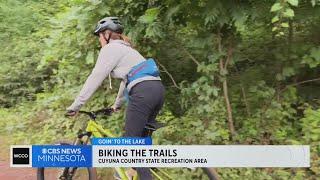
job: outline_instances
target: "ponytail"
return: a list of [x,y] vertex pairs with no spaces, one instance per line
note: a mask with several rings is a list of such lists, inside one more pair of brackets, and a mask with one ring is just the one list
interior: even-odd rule
[[131,47],[133,47],[133,45],[129,37],[123,34],[120,34],[120,39],[124,41],[129,44],[130,44]]
[[[123,34],[118,33],[114,32],[111,32],[110,30],[110,36],[112,40],[120,39],[127,43],[132,47],[134,47],[132,42],[131,41],[129,37]],[[107,31],[109,31],[108,29]]]

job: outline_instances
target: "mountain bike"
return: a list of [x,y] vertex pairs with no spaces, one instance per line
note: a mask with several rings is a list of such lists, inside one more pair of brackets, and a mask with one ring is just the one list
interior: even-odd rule
[[[99,115],[106,116],[111,116],[114,111],[110,108],[105,108],[95,111],[88,112],[86,111],[79,111],[80,114],[88,115],[89,119],[85,129],[80,129],[77,134],[77,136],[73,143],[67,143],[63,142],[55,145],[86,145],[90,144],[90,138],[95,137],[95,138],[108,137],[115,137],[109,129],[106,129],[95,120]],[[58,179],[63,180],[97,180],[97,173],[96,168],[90,168],[68,167],[63,168],[37,168],[37,180],[54,180]],[[117,167],[119,168],[115,168],[116,173],[115,179],[128,180],[137,180],[138,178],[137,173],[132,169]],[[164,180],[173,179],[168,172],[162,169],[158,168],[150,168],[150,170],[155,179]],[[217,174],[213,168],[202,168],[207,175],[210,180],[218,180]],[[148,124],[145,127],[145,132],[143,136],[146,137],[151,136],[154,131],[160,127],[154,125]]]

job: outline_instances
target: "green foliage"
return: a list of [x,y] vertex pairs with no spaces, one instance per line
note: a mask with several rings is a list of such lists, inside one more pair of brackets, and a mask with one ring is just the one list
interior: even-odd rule
[[[105,16],[120,16],[125,26],[125,34],[129,35],[138,51],[146,57],[153,56],[161,66],[161,76],[167,90],[165,107],[157,119],[167,125],[155,133],[154,142],[158,144],[311,144],[312,167],[303,169],[261,169],[231,168],[217,169],[222,179],[315,179],[320,176],[319,161],[319,137],[319,90],[320,40],[319,31],[320,27],[319,0],[234,1],[230,0],[172,1],[174,0],[154,1],[134,0],[74,1],[25,1],[15,0],[0,2],[0,29],[1,47],[0,58],[2,65],[0,71],[0,128],[0,134],[12,134],[13,143],[40,144],[53,142],[59,139],[71,139],[77,130],[85,124],[85,116],[74,119],[68,119],[63,116],[65,108],[71,103],[94,66],[99,50],[98,40],[92,34],[92,30],[99,19]],[[84,107],[88,110],[112,105],[118,88],[109,89],[106,81]],[[101,119],[101,123],[119,136],[123,133],[123,111],[107,119]],[[175,179],[205,179],[206,177],[200,169],[169,169]],[[221,84],[227,81],[228,95],[231,105],[234,124],[237,133],[232,141],[228,121],[224,90]],[[113,87],[118,87],[119,82],[113,81]],[[178,86],[173,86],[173,79]]]
[[320,169],[319,165],[320,161],[320,143],[319,145],[320,139],[320,134],[319,130],[320,122],[320,109],[314,110],[310,108],[309,108],[305,110],[305,117],[301,119],[302,135],[303,139],[303,143],[312,145],[311,146],[311,168],[310,168],[313,174],[313,177],[319,177],[320,173]]
[[310,68],[314,68],[318,66],[320,63],[320,47],[315,47],[310,50],[310,54],[307,54],[303,56],[303,58],[302,63],[307,64]]
[[288,3],[292,5],[293,6],[298,6],[299,1],[297,0],[288,0]]
[[320,129],[318,128],[320,125],[320,110],[305,109],[305,117],[301,119],[302,123],[302,127],[303,137],[307,143],[315,142],[319,142],[320,140]]
[[47,26],[42,27],[44,18],[41,14],[41,9],[32,9],[41,7],[33,2],[27,2],[24,4],[19,1],[2,1],[0,4],[0,11],[1,21],[0,25],[1,35],[0,33],[1,42],[0,46],[2,50],[0,54],[0,59],[2,66],[0,73],[1,73],[0,80],[0,106],[5,107],[10,107],[15,105],[15,104],[24,100],[34,100],[36,93],[43,91],[45,85],[40,82],[48,79],[52,74],[51,68],[46,68],[39,70],[35,70],[41,56],[41,53],[44,43],[40,40],[47,34],[41,30]]

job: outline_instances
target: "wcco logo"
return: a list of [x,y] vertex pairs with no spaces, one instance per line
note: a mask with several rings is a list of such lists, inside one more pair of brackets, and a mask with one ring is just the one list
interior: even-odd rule
[[11,149],[11,166],[14,167],[30,167],[31,165],[31,147],[27,146],[12,146]]
[[29,156],[29,154],[14,154],[14,156],[13,154],[14,158],[28,158]]

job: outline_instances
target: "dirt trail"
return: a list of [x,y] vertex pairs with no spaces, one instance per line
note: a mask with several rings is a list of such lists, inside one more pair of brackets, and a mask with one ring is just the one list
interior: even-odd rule
[[36,180],[36,169],[32,168],[11,168],[10,165],[10,160],[9,156],[10,152],[10,146],[7,140],[7,137],[1,136],[0,134],[0,180]]

